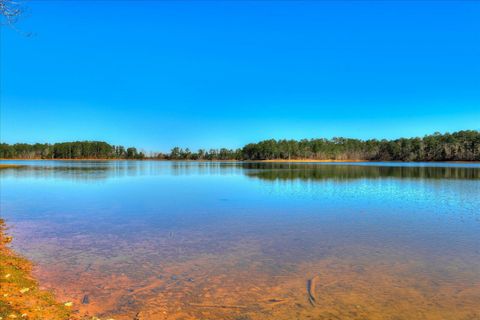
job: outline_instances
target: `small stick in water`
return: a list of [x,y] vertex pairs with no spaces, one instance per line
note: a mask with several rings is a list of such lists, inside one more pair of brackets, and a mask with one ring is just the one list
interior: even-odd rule
[[85,269],[84,272],[88,272],[91,268],[92,267],[92,263],[89,263]]
[[247,306],[237,305],[228,305],[206,304],[190,303],[191,306],[197,307],[214,308],[237,308],[241,309],[243,308],[247,308]]
[[263,301],[269,305],[267,306],[275,306],[280,304],[284,304],[290,302],[289,300],[285,299],[280,299],[272,298],[274,299],[269,299],[265,301]]
[[312,306],[315,306],[316,302],[316,297],[315,292],[317,276],[315,276],[308,280],[307,281],[307,292],[309,301]]

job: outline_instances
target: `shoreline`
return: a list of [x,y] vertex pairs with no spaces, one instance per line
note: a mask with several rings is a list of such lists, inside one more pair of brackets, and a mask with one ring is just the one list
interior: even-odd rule
[[306,163],[310,162],[325,163],[340,163],[359,162],[397,162],[395,161],[387,161],[365,160],[356,159],[348,160],[341,160],[335,159],[331,160],[323,159],[273,159],[269,160],[259,160],[259,162],[269,162],[276,163],[274,162],[283,163]]
[[[174,160],[166,159],[152,159],[148,158],[144,159],[110,159],[106,158],[102,159],[95,159],[91,158],[81,159],[46,159],[36,158],[32,159],[14,158],[0,158],[0,161],[76,161],[80,162],[85,161],[99,161],[103,162],[114,161],[143,161],[188,162],[229,162],[252,163],[468,163],[480,163],[478,160],[457,160],[435,161],[412,161],[390,160],[366,160],[354,159],[350,160],[328,159],[279,159],[257,160],[199,160],[183,159],[185,160],[178,159]],[[22,165],[16,164],[0,164],[0,169],[7,168],[15,168],[22,167]]]
[[0,296],[0,319],[45,319],[54,320],[79,319],[72,316],[71,302],[62,303],[57,300],[52,292],[40,289],[39,284],[32,276],[31,272],[33,265],[30,261],[15,252],[8,244],[14,239],[6,233],[7,228],[4,220],[0,218],[0,285],[2,293]]

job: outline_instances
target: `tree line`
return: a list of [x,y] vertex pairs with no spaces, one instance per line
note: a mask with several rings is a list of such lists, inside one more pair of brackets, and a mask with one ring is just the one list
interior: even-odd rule
[[385,161],[467,161],[480,160],[480,131],[472,130],[467,130],[450,133],[428,135],[422,138],[403,138],[391,140],[378,140],[374,139],[366,140],[344,138],[300,140],[267,140],[246,145],[242,150],[243,159],[251,160],[264,159],[301,159],[324,160],[362,160]]
[[243,156],[242,149],[229,149],[225,148],[217,149],[199,149],[198,151],[194,152],[187,148],[174,147],[169,153],[157,153],[152,157],[156,159],[171,160],[219,160],[217,161],[226,160],[243,160]]
[[[272,139],[248,144],[238,149],[200,149],[195,151],[185,148],[175,147],[168,153],[157,153],[147,157],[153,159],[176,160],[294,160],[302,159],[313,160],[355,160],[390,161],[480,161],[480,131],[474,130],[467,130],[442,134],[438,133],[422,137],[381,140],[374,139],[366,140],[344,138],[289,140],[276,140]],[[45,159],[142,159],[147,158],[144,153],[132,147],[126,149],[122,146],[114,146],[105,142],[93,141],[71,142],[49,144],[0,144],[0,158]]]
[[173,148],[169,154],[158,154],[156,158],[175,160],[296,160],[304,159],[309,160],[358,160],[383,161],[480,161],[480,131],[472,130],[466,130],[453,133],[437,133],[420,138],[404,138],[389,140],[379,140],[375,139],[365,140],[345,138],[288,140],[277,140],[273,139],[247,144],[243,148],[234,150],[230,149],[215,149],[207,151],[201,149],[195,152],[177,147]]
[[41,143],[31,144],[19,143],[10,145],[5,143],[0,143],[0,158],[9,159],[141,159],[145,158],[144,152],[138,152],[136,148],[132,147],[126,148],[122,146],[111,145],[105,142],[99,141],[79,141],[75,142],[67,142],[50,144],[46,143],[42,144]]

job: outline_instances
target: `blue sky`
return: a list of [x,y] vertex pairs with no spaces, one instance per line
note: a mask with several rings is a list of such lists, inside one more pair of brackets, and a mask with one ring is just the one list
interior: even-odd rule
[[[304,138],[345,136],[359,138],[394,138],[402,136],[422,136],[428,133],[480,128],[480,3],[472,1],[339,2],[237,1],[190,2],[140,1],[27,1],[28,12],[17,25],[20,32],[1,26],[1,104],[0,133],[2,142],[52,142],[76,140],[104,140],[113,144],[134,145],[147,150],[167,151],[175,145],[193,148],[222,146],[233,147],[268,138]],[[21,32],[32,32],[33,37],[25,37]]]

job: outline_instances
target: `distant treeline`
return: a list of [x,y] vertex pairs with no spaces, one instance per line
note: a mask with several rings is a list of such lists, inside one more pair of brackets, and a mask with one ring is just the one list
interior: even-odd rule
[[39,143],[33,144],[29,144],[19,143],[11,145],[4,143],[0,144],[0,158],[15,159],[142,159],[146,157],[142,152],[138,152],[135,147],[126,148],[122,146],[117,146],[111,145],[105,142],[97,141],[79,141],[75,142],[69,142],[50,144],[43,144]]
[[242,149],[229,149],[225,148],[217,149],[200,149],[196,152],[192,152],[189,148],[184,149],[178,147],[174,147],[168,154],[160,153],[154,155],[153,158],[159,159],[172,160],[243,160],[243,156]]
[[[286,160],[306,159],[317,160],[358,160],[393,161],[480,161],[480,131],[471,130],[442,134],[438,133],[420,138],[404,138],[392,140],[364,140],[344,138],[299,140],[269,140],[248,144],[239,149],[200,149],[196,152],[186,149],[175,147],[168,153],[156,153],[147,158],[155,159],[176,160],[273,160],[277,159]],[[89,141],[82,142],[71,142],[51,144],[0,144],[0,158],[47,159],[142,159],[146,158],[145,154],[132,147],[126,149],[121,146],[113,146],[105,142]]]
[[158,158],[177,160],[273,160],[277,159],[286,160],[306,159],[317,160],[356,160],[389,161],[467,161],[480,160],[480,131],[469,130],[456,132],[451,134],[447,133],[443,134],[437,133],[420,138],[404,138],[392,140],[364,140],[344,138],[323,139],[283,140],[269,140],[248,144],[240,149],[233,150],[229,149],[209,150],[200,149],[196,152],[192,152],[188,149],[175,148],[168,154],[157,154]]
[[443,134],[437,133],[420,138],[403,138],[392,140],[363,140],[343,138],[300,140],[268,140],[246,145],[242,150],[242,157],[249,160],[264,159],[304,159],[327,160],[373,160],[396,161],[465,161],[480,160],[480,131],[469,130],[456,132],[451,134],[447,133]]

